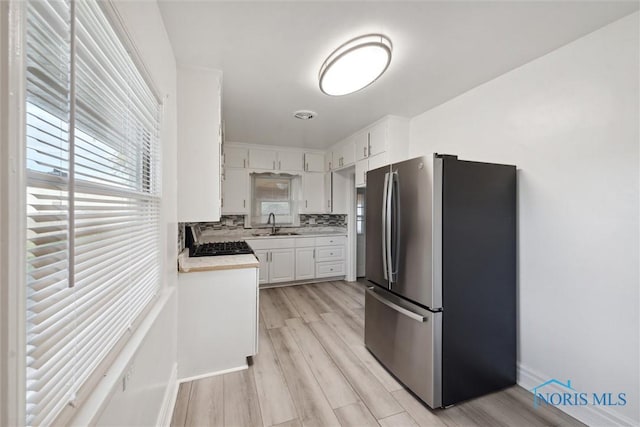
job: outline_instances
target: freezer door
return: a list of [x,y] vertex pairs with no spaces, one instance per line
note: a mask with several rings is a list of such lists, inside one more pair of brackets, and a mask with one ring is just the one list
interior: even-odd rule
[[388,289],[388,282],[386,268],[386,251],[383,250],[383,243],[386,243],[385,239],[384,230],[386,222],[385,210],[386,206],[385,187],[385,182],[389,176],[390,166],[380,168],[367,172],[367,182],[365,212],[366,252],[366,263],[365,274],[368,281]]
[[394,293],[431,309],[438,309],[442,307],[441,288],[434,286],[432,266],[432,184],[428,171],[427,157],[419,157],[407,161],[392,165],[391,204],[391,271],[391,289]]
[[376,358],[407,387],[433,409],[442,406],[441,344],[442,340],[441,312],[435,313],[421,308],[402,299],[383,289],[371,287],[367,290],[365,300],[365,345]]

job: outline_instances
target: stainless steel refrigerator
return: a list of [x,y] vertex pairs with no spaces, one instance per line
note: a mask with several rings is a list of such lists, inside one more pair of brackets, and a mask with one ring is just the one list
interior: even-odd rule
[[434,154],[433,158],[420,157],[367,172],[366,211],[366,277],[369,283],[365,301],[365,343],[370,352],[400,381],[432,408],[444,407],[513,385],[516,381],[516,167],[512,166],[459,160],[456,156]]

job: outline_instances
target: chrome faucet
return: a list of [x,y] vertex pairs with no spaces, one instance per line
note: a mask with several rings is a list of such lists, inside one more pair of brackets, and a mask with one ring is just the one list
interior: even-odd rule
[[[267,225],[272,224],[272,234],[275,234],[276,232],[276,222],[275,215],[272,211],[271,213],[269,213]],[[273,223],[271,223],[271,219],[273,216]]]

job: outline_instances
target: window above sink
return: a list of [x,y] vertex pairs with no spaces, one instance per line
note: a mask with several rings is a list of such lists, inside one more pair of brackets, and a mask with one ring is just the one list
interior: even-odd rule
[[298,221],[297,208],[297,195],[299,191],[300,183],[300,178],[298,175],[263,173],[251,173],[251,203],[250,222],[253,227],[267,227],[268,219],[270,213],[274,213],[276,220],[276,226],[288,225],[289,226],[295,225]]

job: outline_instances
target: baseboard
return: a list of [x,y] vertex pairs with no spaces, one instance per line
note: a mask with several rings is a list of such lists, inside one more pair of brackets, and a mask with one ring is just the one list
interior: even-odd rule
[[172,419],[173,411],[177,397],[178,390],[177,371],[177,362],[173,366],[171,374],[166,387],[165,392],[157,421],[155,426],[162,427],[169,427]]
[[201,379],[225,374],[243,370],[248,369],[248,365],[245,364],[240,366],[223,370],[207,373],[195,376],[178,379],[177,382],[178,384],[182,383]]
[[[590,426],[637,426],[637,422],[623,415],[615,413],[608,408],[600,406],[582,406],[578,407],[566,406],[555,406],[560,410],[586,424]],[[517,383],[526,390],[530,391],[538,385],[548,380],[553,377],[538,372],[519,363],[518,362]]]
[[295,281],[276,283],[263,284],[259,286],[259,289],[266,289],[291,286],[308,284],[321,283],[335,281],[339,281],[346,280],[346,276],[333,276],[331,277],[326,277]]

